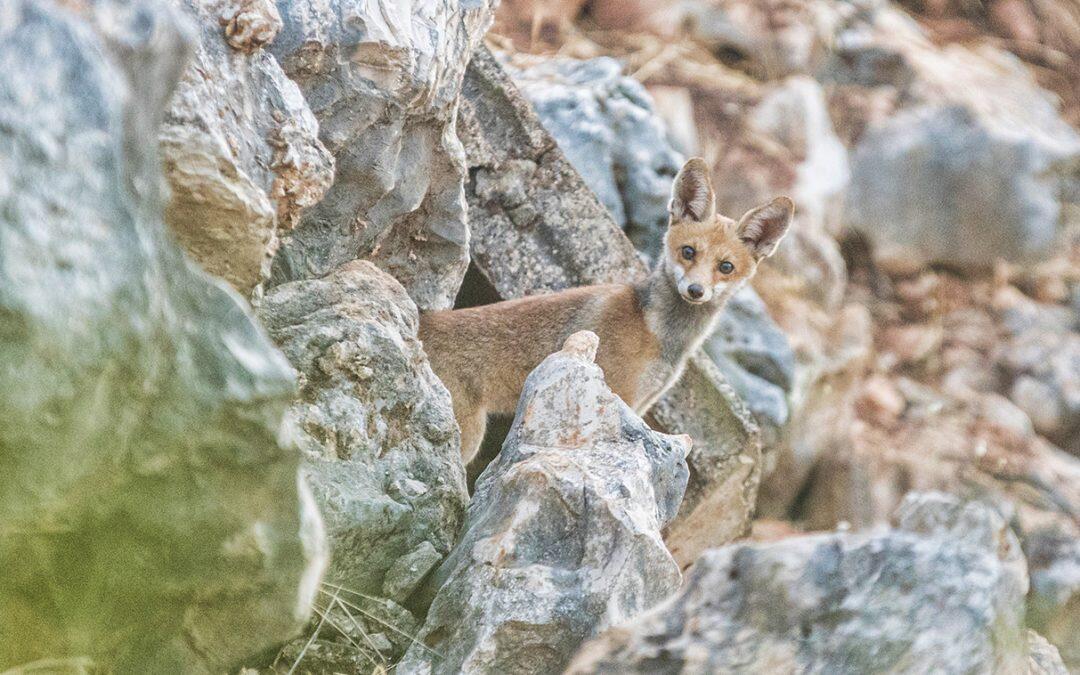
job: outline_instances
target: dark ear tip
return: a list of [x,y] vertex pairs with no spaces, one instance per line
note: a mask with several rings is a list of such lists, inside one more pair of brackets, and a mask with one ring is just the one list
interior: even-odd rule
[[681,171],[693,170],[698,171],[708,171],[708,166],[704,159],[699,156],[695,156],[688,159],[684,164]]
[[773,200],[773,204],[785,210],[790,214],[794,213],[795,206],[793,200],[786,196],[779,196]]

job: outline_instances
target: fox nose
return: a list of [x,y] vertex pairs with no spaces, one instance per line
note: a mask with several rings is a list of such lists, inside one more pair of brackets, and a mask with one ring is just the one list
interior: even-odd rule
[[701,298],[704,294],[704,288],[699,284],[692,284],[688,286],[687,291],[688,294],[691,298],[696,300]]

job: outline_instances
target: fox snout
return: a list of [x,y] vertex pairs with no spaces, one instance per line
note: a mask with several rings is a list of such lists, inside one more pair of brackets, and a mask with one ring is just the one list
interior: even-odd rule
[[692,304],[701,304],[709,302],[712,298],[714,293],[711,286],[692,279],[689,275],[684,275],[677,283],[678,291],[681,297],[686,301]]

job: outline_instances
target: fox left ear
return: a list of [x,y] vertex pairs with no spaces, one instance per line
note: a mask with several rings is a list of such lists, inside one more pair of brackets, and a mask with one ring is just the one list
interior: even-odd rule
[[749,248],[756,259],[760,260],[771,255],[788,230],[794,211],[794,203],[788,197],[779,197],[766,204],[752,209],[743,216],[738,225],[737,234],[741,241]]

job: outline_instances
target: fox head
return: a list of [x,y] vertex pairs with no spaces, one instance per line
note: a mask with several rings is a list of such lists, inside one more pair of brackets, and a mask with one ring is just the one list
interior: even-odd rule
[[693,304],[703,304],[728,294],[754,275],[760,261],[772,254],[788,229],[794,210],[793,202],[788,197],[779,197],[749,211],[736,221],[716,213],[714,192],[706,162],[700,158],[691,158],[682,168],[674,181],[669,208],[670,219],[661,264],[665,265],[684,300]]

